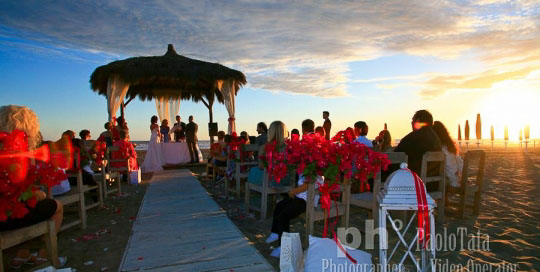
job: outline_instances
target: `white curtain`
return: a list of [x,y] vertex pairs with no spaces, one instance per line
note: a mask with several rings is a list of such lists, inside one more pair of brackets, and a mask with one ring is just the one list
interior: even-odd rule
[[176,116],[178,115],[180,106],[180,98],[175,98],[177,99],[172,98],[169,102],[169,115],[170,117],[169,122],[172,127],[176,121]]
[[[161,121],[162,123],[164,119],[168,119],[169,117],[169,107],[168,98],[165,98],[161,97],[159,98],[155,98],[156,104],[156,108],[160,122],[161,125]],[[169,122],[170,124],[170,119]]]
[[228,124],[228,133],[231,134],[236,131],[235,122],[235,96],[236,92],[235,87],[235,83],[233,80],[229,80],[225,82],[224,82],[217,81],[218,87],[221,85],[220,91],[222,92],[224,99],[224,103],[229,115]]
[[117,76],[112,76],[108,78],[107,93],[107,106],[109,117],[109,121],[112,121],[116,117],[116,113],[120,106],[129,88],[129,84],[124,82]]
[[159,98],[155,98],[156,105],[156,109],[161,123],[166,118],[169,122],[169,126],[172,126],[175,122],[176,114],[177,116],[179,111],[180,105],[180,98],[174,98],[163,97]]

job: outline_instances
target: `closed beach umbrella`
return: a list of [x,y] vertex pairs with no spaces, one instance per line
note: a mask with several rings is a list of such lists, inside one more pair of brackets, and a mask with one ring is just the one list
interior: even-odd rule
[[519,131],[519,141],[521,142],[523,139],[523,134],[522,136],[523,132],[521,128]]
[[461,141],[462,140],[461,131],[460,125],[458,123],[458,141]]
[[524,135],[524,137],[527,141],[530,137],[530,126],[528,125],[525,126]]
[[508,128],[509,127],[505,126],[504,131],[504,140],[507,141],[508,141],[509,137],[508,136]]
[[482,130],[481,119],[480,114],[477,114],[476,127],[476,136],[477,140],[481,140],[482,138]]
[[465,125],[465,129],[464,134],[466,142],[467,141],[469,140],[470,130],[468,120],[467,120]]
[[494,140],[494,128],[492,124],[490,133],[491,139],[492,143]]

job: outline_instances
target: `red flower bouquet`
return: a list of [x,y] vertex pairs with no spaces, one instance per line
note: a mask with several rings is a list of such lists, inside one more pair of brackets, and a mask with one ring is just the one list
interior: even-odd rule
[[[63,171],[56,166],[59,165],[67,165],[70,161],[71,155],[66,156],[55,154],[51,154],[48,146],[43,146],[36,150],[32,151],[28,150],[27,136],[23,131],[15,130],[11,133],[0,133],[0,140],[2,144],[0,151],[0,222],[4,222],[9,218],[23,218],[28,212],[28,207],[32,208],[36,206],[37,200],[34,195],[34,191],[39,190],[34,184],[42,184],[50,187],[58,184],[67,177]],[[32,163],[31,159],[36,162]]]

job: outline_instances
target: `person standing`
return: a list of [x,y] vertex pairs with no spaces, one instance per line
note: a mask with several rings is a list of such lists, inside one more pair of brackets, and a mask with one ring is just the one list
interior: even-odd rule
[[176,117],[176,122],[170,132],[170,133],[174,133],[174,140],[175,142],[179,142],[185,139],[185,130],[186,124],[183,122],[181,122],[181,118],[178,114]]
[[186,141],[188,146],[189,154],[190,152],[191,163],[199,162],[198,157],[198,151],[197,147],[198,137],[197,139],[198,125],[194,122],[193,121],[193,116],[189,116],[189,122],[186,126],[185,132],[186,134]]
[[325,133],[325,138],[328,140],[330,140],[331,122],[329,119],[329,112],[327,111],[323,111],[323,119],[325,120],[323,126]]

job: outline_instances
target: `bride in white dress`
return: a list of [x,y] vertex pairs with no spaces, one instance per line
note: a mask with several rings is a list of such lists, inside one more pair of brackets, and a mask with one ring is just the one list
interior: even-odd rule
[[141,167],[142,172],[154,172],[163,170],[162,165],[163,165],[162,160],[160,141],[160,136],[159,127],[157,124],[158,120],[157,116],[152,116],[150,128],[151,132],[151,137],[148,146],[147,152],[143,163]]

